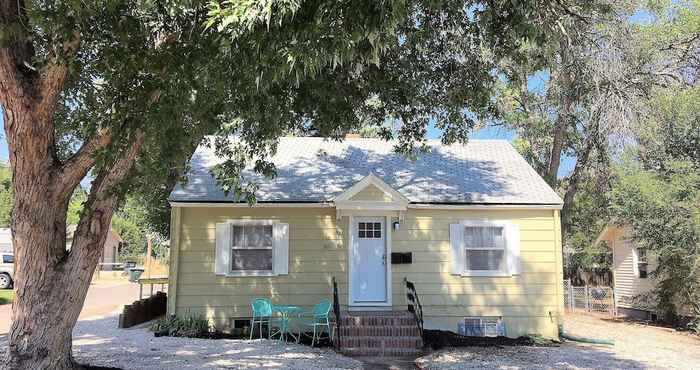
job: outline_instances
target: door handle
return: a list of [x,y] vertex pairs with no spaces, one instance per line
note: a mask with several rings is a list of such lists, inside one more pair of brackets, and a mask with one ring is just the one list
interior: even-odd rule
[[382,256],[382,259],[383,265],[386,265],[386,261],[387,257],[385,252]]

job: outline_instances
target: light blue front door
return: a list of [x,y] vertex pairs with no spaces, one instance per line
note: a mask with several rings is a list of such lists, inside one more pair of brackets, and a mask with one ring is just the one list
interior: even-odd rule
[[387,302],[387,282],[386,277],[387,271],[386,240],[386,234],[384,218],[380,217],[355,217],[353,223],[353,249],[352,258],[353,268],[351,277],[354,303],[380,303]]

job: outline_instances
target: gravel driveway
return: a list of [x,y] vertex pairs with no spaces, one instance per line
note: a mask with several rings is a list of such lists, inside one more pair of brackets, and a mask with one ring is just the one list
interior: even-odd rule
[[[110,316],[105,318],[91,320],[87,319],[79,321],[74,331],[73,354],[77,361],[84,364],[134,369],[154,370],[159,369],[169,370],[184,369],[362,369],[362,363],[329,350],[267,340],[214,340],[164,337],[155,338],[151,332],[144,328],[128,329],[117,329],[117,316]],[[0,341],[0,351],[5,352],[7,343],[3,337]]]
[[422,369],[483,369],[488,368],[511,369],[700,369],[700,338],[686,333],[677,332],[673,330],[582,315],[568,315],[565,319],[565,330],[572,334],[587,337],[615,340],[615,346],[599,346],[573,343],[569,342],[557,347],[469,347],[443,350],[416,360]]

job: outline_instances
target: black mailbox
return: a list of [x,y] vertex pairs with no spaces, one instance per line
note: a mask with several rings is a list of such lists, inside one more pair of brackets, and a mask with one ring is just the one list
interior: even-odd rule
[[412,262],[412,252],[392,252],[391,255],[391,263],[394,264],[411,264]]

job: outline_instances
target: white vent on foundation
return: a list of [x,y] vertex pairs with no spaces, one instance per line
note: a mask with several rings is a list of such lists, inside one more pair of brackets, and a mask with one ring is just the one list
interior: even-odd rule
[[458,328],[458,333],[461,335],[479,337],[490,337],[505,336],[505,327],[501,318],[499,317],[465,317],[463,322],[459,323]]

